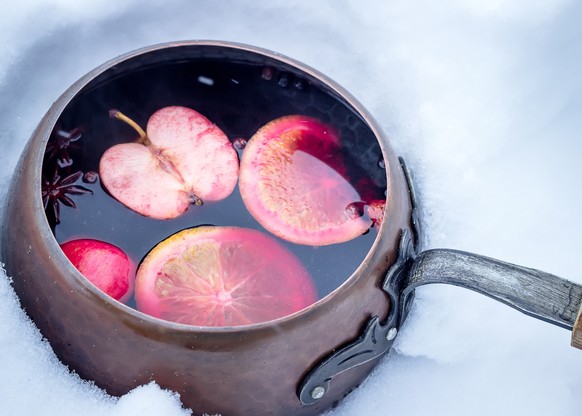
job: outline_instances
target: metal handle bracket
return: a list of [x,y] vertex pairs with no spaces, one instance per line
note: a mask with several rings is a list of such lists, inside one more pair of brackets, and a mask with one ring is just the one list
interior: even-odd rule
[[397,262],[389,270],[384,281],[384,289],[388,294],[392,306],[388,316],[385,321],[381,322],[379,316],[373,316],[366,324],[359,338],[339,348],[319,363],[309,372],[300,385],[297,393],[301,402],[306,405],[314,404],[325,395],[329,389],[332,378],[341,373],[370,361],[383,355],[390,349],[401,325],[406,316],[412,296],[408,296],[407,305],[401,304],[401,297],[402,285],[406,283],[411,261],[414,259],[414,248],[408,231],[404,231],[401,238]]

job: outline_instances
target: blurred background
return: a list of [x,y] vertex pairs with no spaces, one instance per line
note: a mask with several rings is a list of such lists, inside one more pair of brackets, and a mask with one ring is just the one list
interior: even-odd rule
[[[582,3],[566,0],[529,1],[521,0],[358,0],[283,1],[117,0],[22,0],[3,6],[0,21],[0,191],[4,200],[10,178],[29,137],[54,100],[70,85],[94,67],[122,53],[151,44],[184,39],[207,39],[236,41],[274,50],[310,65],[340,83],[368,108],[413,171],[422,203],[422,216],[428,247],[459,248],[542,270],[582,283],[582,275],[577,264],[582,233],[581,203],[582,103]],[[391,353],[361,387],[329,414],[335,416],[386,415],[403,416],[448,415],[574,416],[582,414],[579,398],[582,390],[582,351],[571,349],[569,332],[537,321],[482,296],[458,288],[437,286],[419,289],[414,308]],[[152,384],[138,388],[121,398],[114,398],[81,379],[61,364],[21,309],[4,273],[0,281],[0,415],[187,415],[177,396]]]

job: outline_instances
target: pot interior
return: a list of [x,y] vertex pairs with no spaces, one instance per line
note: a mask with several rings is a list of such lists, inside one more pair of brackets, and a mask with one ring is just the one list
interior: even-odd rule
[[[149,118],[155,111],[168,106],[184,106],[198,111],[221,129],[231,142],[240,143],[240,139],[249,140],[262,126],[280,117],[299,115],[315,118],[338,132],[341,142],[341,157],[345,166],[345,175],[361,197],[359,203],[386,199],[387,178],[381,147],[375,134],[351,101],[335,86],[310,69],[272,54],[231,45],[198,44],[169,47],[135,54],[97,71],[94,77],[75,94],[59,116],[50,136],[43,166],[44,179],[50,181],[56,173],[62,178],[79,171],[84,174],[77,184],[90,190],[92,194],[69,195],[76,207],[71,207],[61,203],[57,221],[51,202],[47,207],[47,219],[58,243],[81,238],[90,238],[108,242],[120,248],[138,265],[156,244],[181,230],[202,225],[243,227],[269,234],[246,209],[237,185],[229,198],[192,207],[175,219],[159,220],[138,214],[117,201],[93,173],[98,173],[100,160],[106,150],[115,145],[134,141],[138,134],[126,124],[109,117],[110,109],[117,109],[130,117],[145,130]],[[349,278],[368,254],[378,234],[379,226],[373,225],[363,235],[346,242],[321,246],[298,244],[273,236],[278,242],[297,257],[313,278],[319,300],[331,293]],[[136,308],[135,298],[131,297],[126,304]],[[234,146],[240,159],[245,150]]]

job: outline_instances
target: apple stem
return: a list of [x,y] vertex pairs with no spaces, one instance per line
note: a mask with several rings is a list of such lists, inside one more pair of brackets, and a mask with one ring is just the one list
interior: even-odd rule
[[136,130],[139,135],[137,142],[146,146],[149,146],[151,143],[145,131],[134,121],[130,118],[125,115],[118,110],[112,108],[109,112],[109,117],[120,120],[126,123]]

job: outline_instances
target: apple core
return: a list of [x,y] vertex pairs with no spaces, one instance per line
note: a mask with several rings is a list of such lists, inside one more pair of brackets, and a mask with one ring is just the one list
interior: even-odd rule
[[238,178],[238,156],[226,135],[214,124],[201,114],[192,109],[179,106],[169,106],[156,111],[150,118],[147,125],[147,135],[135,122],[116,110],[111,110],[110,115],[131,125],[139,134],[138,142],[117,144],[107,149],[101,158],[99,168],[102,183],[114,198],[129,208],[147,217],[158,219],[167,219],[174,218],[184,213],[191,204],[200,205],[205,202],[222,200],[232,193]]

